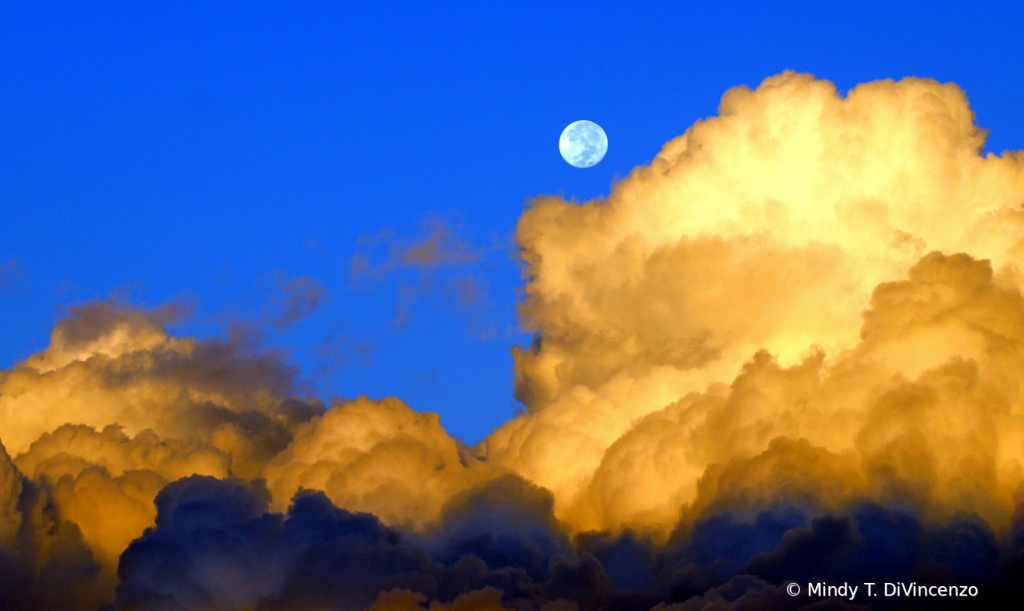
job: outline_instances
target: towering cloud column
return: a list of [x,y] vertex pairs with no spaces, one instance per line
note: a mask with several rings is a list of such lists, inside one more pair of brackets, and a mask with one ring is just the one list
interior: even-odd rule
[[[554,491],[560,516],[581,528],[620,527],[636,523],[671,528],[680,507],[696,499],[698,481],[710,465],[766,451],[774,438],[804,438],[833,453],[854,450],[854,438],[873,418],[865,396],[798,416],[801,402],[824,401],[805,386],[843,362],[846,371],[872,365],[856,355],[885,360],[865,389],[901,376],[913,379],[935,366],[975,358],[984,334],[955,333],[949,320],[918,333],[913,343],[888,336],[886,355],[857,344],[880,342],[877,320],[910,314],[885,283],[910,279],[927,300],[970,290],[1006,291],[1005,308],[992,310],[984,322],[1004,330],[1012,328],[1013,296],[1023,283],[1019,265],[1024,235],[1024,164],[1018,154],[982,155],[985,131],[975,125],[965,94],[955,85],[917,78],[861,84],[843,97],[831,82],[789,72],[765,80],[756,90],[738,86],[724,94],[718,116],[698,122],[665,146],[649,165],[636,168],[605,198],[577,204],[550,195],[536,199],[522,216],[516,234],[526,265],[526,298],[521,307],[524,323],[538,332],[533,346],[515,352],[517,391],[530,410],[499,428],[482,445],[491,459]],[[761,349],[790,371],[776,384],[749,396],[751,358]],[[917,262],[930,252],[968,253],[978,264],[962,260]],[[950,304],[949,316],[971,315]],[[1004,452],[1017,461],[1019,447]],[[1015,333],[1004,338],[1016,350]],[[973,361],[986,375],[987,362]],[[1016,394],[1016,380],[1004,391]]]

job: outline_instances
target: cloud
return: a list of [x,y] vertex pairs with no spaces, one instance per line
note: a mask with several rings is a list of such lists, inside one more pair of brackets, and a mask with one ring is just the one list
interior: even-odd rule
[[[0,372],[0,605],[16,609],[114,608],[465,610],[856,609],[878,602],[788,596],[786,581],[883,582],[978,586],[980,604],[1010,609],[1024,564],[1024,297],[1020,255],[1024,250],[1024,168],[1020,154],[982,155],[984,137],[960,88],[926,79],[868,82],[841,96],[830,82],[789,72],[725,93],[717,116],[697,122],[600,199],[579,204],[542,195],[526,208],[515,234],[526,268],[521,320],[536,333],[533,343],[513,351],[516,392],[526,408],[471,449],[449,436],[437,414],[416,412],[396,397],[323,403],[306,395],[294,365],[236,328],[210,340],[173,336],[166,328],[177,308],[141,309],[111,300],[82,303],[55,325],[48,348]],[[416,239],[368,237],[353,262],[353,275],[375,279],[399,270],[413,298],[441,286],[470,311],[484,301],[472,268],[485,255],[448,224],[430,220]],[[281,282],[272,319],[285,327],[315,309],[324,293],[312,278]],[[359,344],[343,336],[324,342],[322,361],[360,354]]]
[[24,278],[24,271],[19,260],[11,258],[6,262],[0,261],[0,290],[9,289]]
[[437,414],[416,412],[393,396],[377,401],[364,396],[335,406],[294,430],[292,442],[268,463],[262,473],[273,495],[275,508],[283,510],[296,492],[304,488],[323,490],[338,504],[351,510],[372,512],[388,524],[422,526],[436,519],[445,501],[472,484],[488,477],[491,470],[448,435],[441,425]]
[[85,465],[101,467],[110,474],[117,476],[129,471],[146,469],[158,473],[169,481],[197,473],[206,473],[223,477],[230,471],[230,459],[223,451],[197,441],[161,440],[148,428],[132,438],[124,434],[117,425],[110,425],[99,431],[83,425],[66,424],[51,433],[45,433],[15,460],[19,470],[34,479],[46,478],[55,481],[66,475],[77,476]]
[[798,510],[783,508],[750,521],[718,518],[699,523],[684,537],[662,548],[632,536],[593,536],[572,546],[552,529],[551,498],[510,477],[499,478],[466,496],[425,540],[382,525],[374,516],[338,509],[320,492],[300,492],[286,514],[268,512],[269,492],[258,483],[193,476],[168,485],[158,496],[156,526],[130,545],[122,557],[115,609],[165,608],[336,609],[420,610],[537,608],[542,609],[861,609],[871,602],[865,595],[854,601],[789,595],[782,586],[792,579],[804,582],[883,581],[976,585],[987,594],[980,602],[998,600],[1007,593],[998,585],[1019,557],[978,519],[961,519],[945,524],[924,522],[913,513],[867,504],[843,513],[809,517]]
[[288,444],[290,427],[322,410],[321,404],[298,397],[294,367],[272,351],[264,351],[240,334],[203,341],[169,336],[161,322],[164,310],[139,310],[108,302],[93,302],[71,309],[69,316],[56,324],[48,348],[5,371],[0,378],[0,429],[8,449],[15,454],[26,450],[39,436],[66,423],[81,424],[100,429],[116,423],[130,436],[151,428],[160,438],[199,439],[221,449],[232,458],[232,473],[247,475],[257,473],[265,460]]
[[488,296],[487,282],[485,278],[466,273],[452,276],[444,283],[445,292],[452,296],[455,307],[471,311],[485,306]]
[[113,587],[112,575],[103,575],[91,551],[82,539],[81,533],[76,523],[62,519],[57,510],[57,503],[46,489],[24,478],[0,443],[0,576],[0,608],[18,611],[66,609],[72,611],[95,609],[107,600]]
[[[839,475],[859,472],[881,496],[901,486],[911,492],[1005,520],[1020,458],[1015,441],[1020,424],[1011,407],[1019,384],[1009,370],[1017,350],[1024,176],[1019,155],[981,155],[985,135],[958,86],[917,78],[861,84],[842,96],[830,82],[790,72],[766,79],[758,88],[734,87],[723,96],[718,116],[699,121],[615,186],[607,198],[576,204],[551,195],[534,199],[519,221],[516,237],[526,264],[527,282],[520,315],[537,336],[531,346],[515,350],[516,393],[529,409],[500,427],[480,446],[490,459],[554,491],[558,516],[580,529],[637,526],[668,532],[681,508],[695,501],[699,482],[711,465],[758,456],[777,438],[804,438],[834,458]],[[917,411],[931,426],[916,443],[899,392],[899,378],[926,394]],[[878,463],[865,464],[858,451],[875,456]],[[871,434],[891,425],[882,442]],[[961,443],[952,453],[937,451]],[[843,480],[854,491],[857,479]]]
[[395,325],[402,328],[410,322],[415,305],[424,297],[435,296],[434,302],[462,316],[468,316],[470,320],[470,331],[475,330],[479,325],[478,320],[491,305],[488,300],[489,293],[487,281],[482,275],[466,272],[455,272],[443,280],[430,275],[423,275],[413,280],[400,279],[397,284],[396,316]]
[[577,205],[553,196],[540,197],[524,212],[516,233],[527,267],[527,297],[522,306],[523,319],[545,339],[538,351],[521,351],[517,358],[520,393],[535,407],[580,384],[592,389],[621,377],[638,378],[665,366],[704,380],[733,375],[741,362],[763,347],[792,364],[814,343],[832,353],[856,341],[860,315],[876,285],[903,274],[926,250],[963,251],[1011,268],[1019,239],[1021,189],[1017,157],[979,156],[984,137],[960,88],[922,78],[859,85],[842,98],[832,83],[789,72],[767,79],[756,91],[740,86],[724,94],[718,116],[699,122],[666,145],[649,166],[636,167],[606,198]]
[[[444,605],[436,602],[430,605],[429,611],[498,611],[508,609],[500,604],[502,592],[494,588],[485,589],[464,594],[459,597],[449,605]],[[370,611],[421,611],[427,608],[421,605],[427,600],[425,596],[408,590],[396,589],[382,594]]]
[[451,265],[472,262],[478,260],[481,253],[452,233],[450,227],[439,219],[430,219],[425,224],[430,227],[430,232],[428,237],[409,246],[401,251],[400,260],[403,265],[416,265],[428,267],[443,265]]
[[299,276],[286,280],[279,280],[276,285],[272,300],[276,311],[273,318],[273,324],[279,330],[287,329],[296,322],[309,315],[320,306],[326,295],[325,286],[318,280],[309,276]]
[[[1024,423],[1013,408],[1021,386],[1017,372],[1024,343],[1024,300],[1017,289],[997,284],[989,264],[966,256],[932,253],[908,270],[908,279],[879,285],[866,312],[860,341],[829,361],[823,351],[813,351],[801,362],[785,368],[767,351],[757,352],[730,384],[692,393],[633,421],[606,449],[594,439],[619,420],[613,405],[582,391],[576,401],[558,402],[506,424],[484,444],[501,441],[504,434],[532,459],[528,463],[500,461],[510,469],[546,479],[561,504],[559,516],[580,528],[643,528],[666,535],[683,518],[746,504],[751,511],[783,499],[801,498],[818,508],[840,508],[847,499],[862,497],[909,504],[934,517],[948,518],[963,510],[977,513],[995,525],[1007,525],[1016,504],[1016,492],[1023,483],[1020,444]],[[488,447],[491,456],[503,456],[509,446]],[[578,458],[573,463],[559,460],[568,454]],[[645,397],[633,387],[635,402]]]
[[0,443],[0,547],[9,547],[14,543],[21,525],[21,516],[18,510],[18,503],[22,493],[23,487],[21,474],[14,466],[5,448]]
[[63,518],[75,523],[99,561],[112,574],[120,554],[132,540],[142,535],[144,529],[152,526],[156,513],[152,503],[158,492],[169,482],[195,474],[229,477],[231,458],[222,450],[199,441],[161,440],[149,429],[129,439],[114,424],[98,432],[84,425],[63,425],[51,433],[45,433],[14,461],[18,470],[49,487]]
[[410,323],[414,306],[425,296],[434,296],[438,304],[470,319],[470,331],[476,334],[476,330],[487,325],[478,320],[490,306],[488,286],[481,267],[491,255],[507,250],[503,245],[477,246],[461,235],[461,225],[433,216],[429,216],[419,224],[420,235],[414,238],[397,238],[393,229],[386,229],[376,236],[362,236],[359,241],[363,248],[354,254],[350,267],[353,280],[379,282],[389,275],[396,274],[398,278],[396,282],[395,325],[400,328]]
[[170,485],[157,496],[157,526],[128,548],[122,558],[116,609],[152,609],[168,604],[189,608],[333,608],[356,609],[372,606],[380,592],[402,587],[433,592],[444,571],[422,551],[402,541],[399,534],[384,527],[370,514],[353,514],[333,506],[321,492],[299,495],[286,516],[266,513],[269,492],[257,484],[195,476]]
[[371,357],[373,348],[370,342],[345,334],[338,329],[329,333],[322,341],[312,348],[312,353],[318,364],[318,376],[328,376],[346,365],[354,359],[363,367],[372,367]]
[[518,476],[507,474],[467,489],[452,497],[443,508],[436,537],[446,542],[440,552],[441,557],[453,562],[468,554],[473,554],[492,568],[513,567],[524,570],[532,579],[543,580],[550,576],[549,560],[556,555],[570,554],[572,549],[564,527],[557,522],[553,514],[554,500],[549,492],[538,488]]
[[[395,269],[405,267],[431,269],[443,267],[459,266],[479,261],[485,251],[474,246],[458,233],[459,227],[436,216],[429,216],[418,224],[421,235],[414,238],[398,238],[393,229],[385,229],[375,236],[361,236],[359,242],[364,249],[356,252],[351,262],[351,273],[355,276],[369,276],[378,278]],[[374,264],[373,259],[381,259],[374,252],[383,247],[385,251],[383,258]]]

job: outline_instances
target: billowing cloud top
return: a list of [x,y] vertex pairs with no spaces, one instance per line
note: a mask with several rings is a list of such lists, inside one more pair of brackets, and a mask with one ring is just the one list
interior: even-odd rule
[[[724,94],[718,116],[697,122],[600,199],[579,204],[543,195],[526,208],[516,233],[527,273],[521,320],[537,333],[532,346],[515,349],[515,390],[527,408],[471,449],[449,436],[435,414],[417,412],[397,398],[357,399],[328,406],[302,394],[293,366],[238,334],[210,340],[171,336],[164,327],[174,313],[96,301],[74,309],[54,328],[49,348],[0,373],[0,572],[0,607],[15,609],[427,609],[613,609],[796,608],[821,601],[786,594],[786,581],[896,581],[977,586],[997,606],[1022,573],[1024,480],[1024,275],[1019,266],[1024,235],[1024,160],[1018,153],[983,154],[984,137],[960,88],[921,78],[864,83],[842,97],[830,82],[790,72]],[[439,228],[424,243],[396,251],[391,266],[473,256]],[[310,311],[324,294],[320,285],[304,280],[284,288],[280,325]]]

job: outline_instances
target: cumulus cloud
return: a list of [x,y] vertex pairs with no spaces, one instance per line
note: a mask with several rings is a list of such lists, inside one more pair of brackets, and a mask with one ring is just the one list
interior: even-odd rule
[[[900,413],[904,399],[893,396],[899,376],[912,386],[941,387],[934,407],[923,408],[948,441],[967,443],[930,474],[915,472],[955,505],[1005,515],[1019,464],[1018,418],[1013,407],[1020,383],[1003,378],[1020,339],[1016,332],[1024,168],[1018,154],[981,155],[985,132],[976,126],[964,93],[955,85],[914,78],[863,84],[840,96],[831,82],[789,72],[765,80],[757,89],[737,87],[724,94],[718,116],[698,122],[663,148],[650,165],[636,168],[603,199],[576,204],[549,195],[536,199],[521,217],[516,236],[526,263],[526,297],[520,308],[525,323],[536,330],[536,342],[514,353],[518,395],[530,409],[496,430],[481,447],[491,459],[554,491],[560,516],[583,529],[645,525],[670,529],[680,508],[696,500],[698,483],[710,465],[757,456],[776,438],[804,438],[842,462],[865,465],[847,452],[887,453],[873,435],[877,414]],[[940,377],[959,366],[1009,383],[985,389],[999,399],[984,406],[966,370],[962,394],[946,395]],[[891,441],[925,462],[941,441],[937,430],[919,433],[929,441],[911,445],[911,432],[890,430]],[[968,492],[966,464],[999,480],[1000,509],[982,491]],[[925,468],[907,454],[900,476],[912,465]],[[875,476],[896,467],[879,461]]]
[[110,425],[99,431],[86,426],[69,424],[60,427],[51,433],[45,433],[16,459],[16,466],[35,480],[45,478],[55,481],[66,475],[78,476],[84,466],[98,466],[115,476],[134,470],[150,470],[170,481],[197,473],[208,474],[223,477],[230,472],[230,459],[223,451],[194,440],[160,440],[153,431],[148,429],[131,438],[124,434],[117,425]]
[[999,541],[982,520],[962,518],[946,524],[927,522],[912,513],[867,503],[846,513],[810,516],[799,509],[780,507],[747,520],[724,514],[700,522],[663,547],[630,535],[595,534],[571,544],[557,533],[546,495],[507,475],[466,496],[427,537],[411,535],[384,526],[374,516],[338,509],[320,492],[300,492],[286,514],[268,512],[269,492],[258,483],[195,476],[170,484],[157,496],[157,525],[131,544],[122,557],[115,609],[207,608],[258,609],[366,609],[405,611],[460,609],[540,609],[566,611],[573,609],[859,609],[866,602],[790,596],[781,585],[791,579],[829,583],[857,580],[979,585],[988,591],[982,601],[997,601],[1008,593],[1000,584],[1020,560],[1007,541]]
[[[501,611],[507,608],[500,604],[502,591],[492,588],[464,594],[448,605],[436,602],[429,605],[429,611]],[[408,590],[396,589],[381,594],[377,602],[371,607],[371,611],[424,611],[423,603],[427,602],[427,598],[421,594]]]
[[298,490],[305,488],[325,491],[336,503],[351,510],[372,512],[387,523],[423,525],[437,518],[444,502],[459,492],[488,477],[493,470],[473,456],[444,430],[436,413],[417,413],[399,399],[391,397],[376,401],[364,396],[336,406],[295,429],[292,442],[268,463],[262,473],[273,495],[275,508],[283,510]]
[[231,459],[224,451],[196,440],[161,440],[149,428],[130,439],[112,424],[99,432],[82,425],[64,425],[52,433],[45,433],[14,461],[20,471],[49,486],[64,518],[76,524],[100,561],[112,572],[122,551],[148,527],[152,526],[156,514],[153,501],[157,493],[169,482],[195,474],[226,477],[230,474]]
[[98,429],[119,424],[129,436],[151,429],[162,438],[201,439],[231,456],[233,474],[250,476],[290,441],[289,427],[323,410],[318,403],[299,398],[294,367],[275,354],[261,349],[241,334],[203,341],[171,336],[164,327],[165,310],[137,310],[109,302],[92,302],[71,309],[69,316],[56,324],[48,347],[0,374],[0,429],[8,449],[15,454],[25,451],[34,440],[66,423],[82,424]]
[[525,322],[540,331],[544,343],[517,356],[520,394],[534,407],[581,386],[592,389],[622,377],[640,377],[666,367],[712,379],[732,375],[751,353],[765,347],[790,365],[814,343],[832,352],[856,342],[861,313],[876,285],[903,275],[928,250],[966,251],[1011,274],[1020,237],[1021,180],[1019,159],[1014,155],[980,157],[985,132],[976,126],[961,89],[921,78],[867,83],[840,97],[832,83],[801,74],[788,73],[767,79],[756,91],[740,86],[724,94],[718,116],[699,122],[665,146],[650,165],[636,168],[604,199],[577,205],[549,195],[535,200],[521,218],[516,236],[527,265],[527,298],[522,307]]
[[22,476],[12,462],[5,448],[0,443],[0,547],[8,547],[14,543],[21,525],[21,516],[18,510],[18,505],[22,492]]
[[168,604],[185,608],[292,609],[365,609],[377,602],[381,592],[403,589],[435,597],[445,582],[459,572],[432,559],[423,549],[406,541],[400,533],[386,527],[370,514],[354,514],[336,507],[321,493],[299,494],[286,515],[266,512],[270,493],[259,484],[195,476],[170,485],[157,496],[157,526],[128,548],[122,557],[116,609],[153,609]]
[[[0,607],[16,609],[213,609],[540,610],[857,609],[877,602],[788,596],[786,581],[892,581],[977,586],[992,609],[1011,604],[1024,567],[1024,275],[1018,261],[1024,249],[1024,161],[1018,153],[982,154],[984,137],[960,88],[926,79],[869,82],[841,95],[830,82],[789,72],[725,93],[717,116],[697,122],[600,199],[579,204],[543,195],[526,208],[515,233],[526,273],[520,319],[536,333],[531,345],[514,350],[515,389],[526,408],[471,449],[449,436],[436,414],[416,412],[397,398],[359,398],[329,406],[304,395],[293,364],[236,331],[204,341],[167,332],[175,308],[141,309],[106,300],[82,304],[55,325],[49,347],[0,373]],[[418,239],[402,240],[389,233],[365,239],[352,273],[376,278],[402,268],[447,288],[468,308],[483,300],[473,275],[461,268],[483,256],[446,223],[429,221]],[[284,327],[312,311],[324,296],[318,282],[301,277],[280,284],[273,319]],[[360,349],[345,338],[325,345],[324,360]],[[441,267],[459,271],[437,279],[428,275]]]
[[552,490],[574,490],[562,507],[563,517],[581,528],[646,528],[666,534],[681,518],[742,503],[756,509],[782,499],[804,498],[820,507],[838,508],[847,499],[865,497],[914,505],[934,517],[949,517],[961,511],[975,512],[994,524],[1006,526],[1016,504],[1016,492],[1022,484],[1024,424],[1016,407],[1019,397],[1024,300],[1017,289],[996,284],[989,264],[963,255],[946,256],[934,252],[912,267],[906,280],[879,285],[866,312],[861,341],[829,361],[821,350],[811,351],[803,361],[786,368],[765,350],[757,353],[730,384],[693,393],[639,418],[604,450],[580,432],[600,430],[615,414],[594,400],[590,427],[574,426],[575,439],[540,428],[549,418],[585,413],[577,404],[558,404],[519,418],[523,430],[548,438],[543,457],[555,465],[539,476],[553,477],[559,451],[585,457],[591,452],[597,465],[590,473],[577,461],[560,472],[580,475]]
[[62,518],[56,501],[46,488],[28,480],[17,470],[0,443],[0,577],[0,608],[20,611],[65,609],[72,611],[96,609],[110,598],[114,583],[112,573],[105,574],[82,536],[77,524]]

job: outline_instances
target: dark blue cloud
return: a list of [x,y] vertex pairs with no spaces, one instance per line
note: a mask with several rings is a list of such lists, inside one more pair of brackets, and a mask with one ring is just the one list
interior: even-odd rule
[[[711,515],[697,522],[688,535],[658,546],[637,533],[583,533],[570,542],[552,513],[551,494],[513,475],[496,479],[456,498],[444,509],[442,522],[427,533],[409,534],[383,525],[375,516],[338,509],[320,492],[300,491],[286,515],[268,512],[269,495],[263,483],[195,476],[169,484],[157,497],[157,524],[129,546],[120,559],[117,600],[110,610],[232,608],[274,611],[293,609],[367,609],[385,592],[400,588],[423,596],[425,601],[449,602],[462,595],[492,587],[500,591],[505,608],[528,610],[563,600],[581,611],[709,610],[894,608],[908,600],[853,600],[788,595],[786,583],[889,581],[978,586],[988,604],[1001,604],[1022,575],[1021,522],[1001,542],[987,524],[968,515],[945,524],[933,524],[906,510],[865,503],[846,512],[811,515],[783,505],[744,519],[738,514]],[[927,601],[953,609],[963,601]]]

